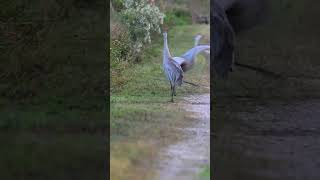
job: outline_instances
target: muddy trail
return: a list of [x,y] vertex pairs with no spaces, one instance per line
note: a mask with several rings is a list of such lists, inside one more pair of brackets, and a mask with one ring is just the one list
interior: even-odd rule
[[320,100],[306,100],[291,102],[255,102],[254,100],[243,98],[221,103],[215,106],[217,114],[214,124],[215,135],[213,140],[215,143],[213,151],[214,155],[214,175],[217,179],[226,180],[240,180],[244,179],[261,180],[313,180],[320,179],[320,158],[318,158],[320,150]]
[[178,128],[181,135],[183,137],[182,140],[170,145],[162,150],[159,154],[159,160],[157,166],[158,171],[156,179],[163,180],[194,180],[198,178],[199,174],[204,166],[210,164],[210,135],[209,137],[210,129],[210,94],[203,94],[201,95],[192,95],[185,98],[180,102],[178,104],[183,110],[187,112],[187,116],[194,119],[194,123],[190,127],[184,128]]

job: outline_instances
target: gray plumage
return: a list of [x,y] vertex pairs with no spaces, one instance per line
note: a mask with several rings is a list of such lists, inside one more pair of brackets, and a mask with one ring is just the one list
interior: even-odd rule
[[200,40],[202,37],[202,35],[198,34],[194,37],[195,42],[194,45],[195,46],[199,45]]
[[[209,61],[210,61],[210,49],[209,49],[202,51],[200,54],[205,57],[206,60]],[[203,36],[199,34],[194,37],[195,42],[194,46],[198,46],[200,41]]]
[[185,72],[191,69],[195,63],[196,56],[200,53],[207,50],[210,50],[210,46],[208,45],[197,45],[189,50],[178,58],[181,58],[185,60],[181,63],[181,66],[184,72]]
[[181,86],[183,81],[183,71],[179,63],[178,63],[174,60],[173,59],[169,50],[167,40],[167,34],[165,31],[163,34],[164,38],[163,57],[163,68],[167,78],[169,80],[171,88],[171,100],[173,103],[173,96],[176,95],[176,85]]
[[179,57],[172,57],[168,47],[167,32],[162,33],[164,37],[163,58],[163,65],[164,71],[168,80],[169,80],[171,88],[171,100],[173,103],[173,98],[176,94],[176,86],[181,86],[183,81],[183,73],[191,69],[193,66],[195,62],[195,57],[202,51],[210,49],[210,46],[208,45],[195,46]]

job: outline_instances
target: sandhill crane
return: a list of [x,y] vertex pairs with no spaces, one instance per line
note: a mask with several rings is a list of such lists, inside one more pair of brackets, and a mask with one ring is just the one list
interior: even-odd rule
[[204,45],[196,46],[192,48],[182,55],[178,57],[172,57],[168,47],[167,34],[167,32],[164,32],[163,35],[164,39],[163,56],[163,68],[167,78],[169,80],[171,88],[171,102],[173,102],[173,98],[176,94],[176,85],[181,86],[183,82],[183,73],[186,71],[190,70],[194,63],[196,55],[205,50],[211,49],[209,45]]

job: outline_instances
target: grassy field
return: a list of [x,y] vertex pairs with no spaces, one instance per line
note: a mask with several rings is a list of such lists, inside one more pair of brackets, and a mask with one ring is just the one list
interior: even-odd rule
[[[130,65],[117,77],[112,77],[112,81],[117,81],[119,77],[124,82],[119,91],[111,93],[111,118],[110,122],[111,130],[111,179],[118,179],[150,179],[155,173],[153,166],[158,150],[179,139],[173,127],[182,126],[186,126],[191,123],[191,119],[187,119],[179,107],[175,106],[175,103],[170,103],[170,86],[165,77],[162,67],[162,50],[163,46],[162,35],[145,51],[141,64]],[[179,55],[194,45],[193,36],[198,33],[204,34],[209,38],[209,26],[203,25],[188,25],[184,26],[177,26],[169,30],[168,35],[169,48],[173,55]],[[189,72],[185,73],[185,80],[191,82],[202,85],[201,87],[196,87],[185,84],[181,87],[177,89],[177,95],[174,101],[178,101],[183,97],[187,95],[199,93],[210,92],[205,86],[209,87],[209,67],[206,61],[202,56],[198,56],[198,62],[194,69]]]
[[205,166],[200,174],[200,180],[210,180],[210,166],[206,166],[206,168]]

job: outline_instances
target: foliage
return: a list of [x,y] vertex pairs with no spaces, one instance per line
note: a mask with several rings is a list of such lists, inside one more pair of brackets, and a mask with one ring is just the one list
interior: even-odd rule
[[125,27],[125,26],[118,22],[114,22],[111,26],[111,33],[112,35],[110,41],[110,53],[111,77],[111,92],[113,91],[117,91],[123,84],[126,80],[126,77],[123,76],[122,73],[128,65],[133,63],[137,58],[139,54],[134,54],[132,49],[131,46],[132,42],[129,36],[130,36],[128,31]]
[[128,0],[114,0],[115,4],[115,11],[119,10],[120,5],[116,3],[122,3],[121,7],[124,9],[119,12],[115,12],[112,16],[116,16],[118,18],[114,18],[111,27],[111,46],[110,51],[111,73],[111,91],[114,92],[119,90],[125,83],[128,79],[128,77],[124,76],[123,73],[128,66],[140,60],[143,55],[142,50],[146,45],[151,43],[151,34],[156,33],[161,33],[160,26],[163,22],[164,14],[160,12],[157,6],[148,3],[147,0],[132,1]]
[[210,178],[210,168],[211,167],[207,166],[205,167],[204,167],[200,174],[200,179],[203,180],[209,180]]
[[123,3],[125,7],[125,10],[121,11],[120,15],[122,23],[126,25],[129,31],[131,40],[133,41],[132,48],[137,54],[143,49],[143,44],[147,43],[151,43],[151,33],[156,32],[161,33],[160,25],[163,24],[163,20],[165,15],[161,12],[157,6],[149,4],[147,0],[139,0],[135,1],[131,0],[124,0]]
[[112,36],[111,39],[111,49],[110,53],[111,61],[111,66],[113,67],[115,63],[117,63],[121,61],[129,61],[130,59],[130,47],[131,41],[129,37],[130,36],[128,31],[120,24],[118,23],[114,23],[111,27]]
[[187,25],[192,23],[192,18],[191,14],[188,10],[180,8],[174,8],[170,10],[169,9],[166,13],[166,16],[164,20],[164,24],[169,25],[167,26],[180,25]]
[[124,9],[124,7],[123,0],[111,0],[112,7],[113,7],[115,11],[119,12]]

